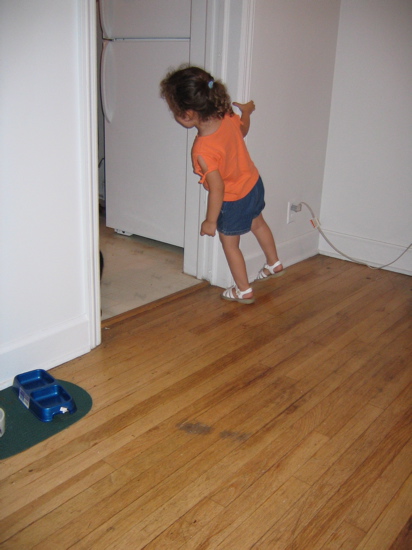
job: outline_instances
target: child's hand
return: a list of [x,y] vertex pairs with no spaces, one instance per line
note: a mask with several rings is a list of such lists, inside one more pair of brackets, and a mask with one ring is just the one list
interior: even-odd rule
[[241,112],[247,114],[251,114],[255,109],[255,104],[252,100],[244,104],[242,104],[237,102],[233,102],[233,105],[237,107]]
[[201,223],[201,228],[200,235],[203,236],[207,235],[208,236],[215,236],[217,227],[217,224],[213,222],[209,222],[208,220],[204,220],[202,224]]

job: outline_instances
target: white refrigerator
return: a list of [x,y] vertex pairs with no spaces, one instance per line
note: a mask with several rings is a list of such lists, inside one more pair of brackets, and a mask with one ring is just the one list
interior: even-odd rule
[[105,120],[106,225],[124,234],[133,234],[183,247],[184,243],[185,195],[186,181],[188,132],[175,122],[166,104],[159,96],[159,83],[170,67],[176,67],[189,61],[191,0],[99,0],[101,22],[104,40],[101,67],[101,81],[102,103]]

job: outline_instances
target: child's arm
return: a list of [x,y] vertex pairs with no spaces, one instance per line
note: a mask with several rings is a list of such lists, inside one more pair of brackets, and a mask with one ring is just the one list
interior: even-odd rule
[[239,108],[241,112],[241,120],[242,122],[241,131],[244,138],[247,134],[250,127],[250,117],[251,113],[255,110],[255,105],[253,101],[249,101],[249,102],[244,104],[233,102],[233,105]]
[[224,183],[218,170],[216,170],[207,174],[206,178],[209,189],[206,217],[201,226],[201,236],[206,235],[213,236],[216,234],[217,222],[222,206],[224,194]]
[[[217,222],[222,206],[224,194],[224,183],[219,171],[215,170],[206,175],[206,180],[209,191],[208,194],[208,199],[206,217],[201,226],[200,235],[204,236],[205,235],[213,236],[216,234]],[[202,158],[200,156],[198,160],[201,167],[204,172],[207,172],[207,166]]]

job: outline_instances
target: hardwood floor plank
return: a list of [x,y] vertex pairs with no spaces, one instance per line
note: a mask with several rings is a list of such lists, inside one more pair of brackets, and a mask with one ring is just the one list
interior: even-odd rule
[[242,523],[232,522],[236,525],[236,532],[233,528],[221,543],[217,543],[219,539],[213,538],[213,547],[217,550],[231,550],[235,548],[238,550],[249,550],[269,528],[281,518],[308,489],[308,486],[292,476],[260,506]]
[[[182,507],[191,507],[192,499],[197,500],[199,495],[210,490],[224,479],[225,473],[224,468],[213,468],[214,472],[209,472],[198,479],[185,491],[185,496],[179,493],[154,514],[148,517],[142,525],[137,525],[132,528],[113,544],[112,548],[123,548],[133,543],[136,548],[143,548],[158,530],[162,530],[170,522],[174,521],[176,515],[178,518],[182,513]],[[275,487],[271,483],[275,477],[278,483],[281,483],[282,476],[277,469],[275,474],[270,478],[263,481],[249,493],[248,504],[248,512],[254,507],[254,502],[250,500],[252,497],[257,500],[265,499],[265,495],[260,492],[262,491],[266,494],[271,494]],[[309,438],[309,442],[305,447],[307,451],[311,452],[319,446],[320,441],[324,440],[317,435]],[[290,472],[289,467],[293,472],[293,467],[288,463],[284,466],[287,471],[283,476],[290,477]],[[296,459],[297,451],[293,455],[294,460],[299,460],[299,455]],[[217,540],[214,538],[212,547],[216,547]],[[191,543],[186,542],[187,548],[192,548]],[[239,516],[240,508],[234,512]],[[301,447],[300,461],[303,452]],[[304,485],[300,481],[300,486]]]
[[388,507],[381,515],[358,546],[356,550],[366,550],[379,547],[384,549],[392,547],[392,541],[396,538],[410,518],[410,512],[412,505],[412,476],[410,476],[395,496]]
[[368,428],[383,411],[368,404],[357,412],[329,441],[319,449],[317,453],[306,462],[295,475],[300,479],[311,485],[313,485],[346,451]]
[[406,433],[410,434],[410,413],[404,417],[406,418],[399,421],[397,428],[397,437],[390,441],[390,435],[385,442],[385,451],[378,449],[368,457],[343,485],[340,491],[333,496],[325,507],[299,535],[295,540],[298,545],[302,543],[303,539],[310,541],[314,548],[318,547],[319,541],[321,542],[328,532],[333,532],[335,527],[335,523],[345,512],[355,499],[361,498],[365,490],[365,485],[375,481],[380,474],[404,445]]
[[201,529],[211,521],[222,513],[223,507],[216,503],[206,498],[201,501],[175,522],[158,536],[145,546],[145,550],[172,550],[183,546]]
[[357,499],[362,497],[369,484],[373,484],[410,437],[410,408],[408,400],[411,396],[410,389],[396,400],[392,409],[383,412],[371,425],[327,471],[314,483],[312,487],[296,505],[292,512],[275,525],[260,542],[261,548],[274,548],[279,547],[288,550],[292,548],[321,548],[336,527],[345,519],[345,515]]
[[405,524],[403,528],[399,533],[395,540],[390,546],[390,550],[402,550],[412,548],[412,515]]
[[[210,493],[210,498],[217,502],[223,506],[228,507],[242,496],[245,500],[246,506],[250,497],[244,494],[247,492],[251,495],[251,487],[255,487],[256,482],[262,483],[262,476],[266,476],[264,483],[268,480],[267,472],[270,470],[276,476],[277,469],[281,470],[281,465],[287,456],[290,464],[290,455],[294,453],[299,449],[306,437],[310,435],[313,439],[309,440],[315,442],[315,447],[321,447],[328,439],[308,428],[305,432],[304,430],[298,431],[294,425],[287,429],[279,431],[277,435],[273,435],[273,439],[270,444],[264,447],[236,470],[234,474],[225,478],[224,483],[218,486],[216,490]],[[296,466],[292,469],[289,464],[288,470],[292,472],[296,472]],[[243,453],[243,447],[238,452]]]
[[[31,526],[33,524],[54,510],[65,506],[75,495],[86,490],[100,480],[105,478],[115,470],[105,462],[95,464],[90,468],[85,469],[65,482],[60,484],[51,484],[49,490],[43,496],[38,496],[33,500],[26,504],[23,503],[15,512],[7,516],[7,518],[1,521],[0,542],[8,539],[17,533],[21,532],[16,539],[17,546],[21,543],[22,535],[27,525]],[[30,526],[30,544],[34,543],[33,532]],[[53,531],[57,528],[58,522],[53,523]],[[40,530],[43,534],[44,530],[40,526]],[[11,509],[7,510],[8,515]],[[22,544],[20,548],[25,547]]]
[[[150,470],[144,469],[140,460],[135,465],[127,464],[125,470],[129,471],[132,468],[137,469],[137,473],[133,477],[137,478],[134,484],[132,478],[127,479],[127,484],[126,480],[120,494],[118,485],[114,494],[115,501],[113,504],[107,494],[100,507],[98,502],[90,500],[90,514],[86,515],[83,514],[83,518],[89,526],[97,521],[97,526],[105,519],[105,513],[111,516],[115,513],[116,509],[125,507],[127,503],[136,499],[139,495],[143,495],[165,477],[172,474],[179,469],[180,462],[190,460],[188,452],[184,457],[178,448],[176,454],[176,458],[170,456],[168,461],[169,467],[159,471],[157,464],[152,465]],[[210,442],[205,441],[197,442],[194,448],[194,459],[197,456],[202,448],[209,448]],[[76,529],[69,525],[64,529],[70,537],[74,537]],[[248,412],[240,409],[238,413],[247,416]],[[178,481],[176,482],[179,487],[181,473],[177,472]],[[212,434],[213,440],[218,441],[220,436]],[[55,542],[62,538],[63,534],[59,533]],[[144,482],[139,478],[144,472]],[[50,523],[53,523],[53,518],[50,516]],[[200,456],[200,462],[203,460]],[[224,448],[223,451],[228,452]],[[185,475],[183,478],[186,481]]]
[[[184,455],[179,448],[174,455],[168,457],[167,468],[165,463],[161,471],[156,463],[151,469],[145,471],[142,478],[136,478],[136,483],[129,483],[120,494],[115,494],[113,502],[109,499],[90,509],[88,521],[96,525],[97,529],[90,537],[86,537],[79,548],[93,546],[98,539],[101,546],[105,544],[110,547],[114,544],[113,537],[120,531],[130,524],[130,518],[137,508],[142,518],[151,513],[165,497],[165,492],[171,497],[182,490],[185,486],[189,486],[210,469],[211,464],[218,464],[215,468],[219,477],[225,474],[225,468],[219,467],[219,458],[231,462],[231,459],[225,458],[232,450],[240,445],[244,444],[242,439],[231,439],[219,437],[219,433],[228,425],[225,417],[222,422],[217,424],[213,432],[205,438],[192,438],[192,445],[186,445]],[[247,418],[250,416],[250,411],[243,406],[235,410],[231,417],[231,426],[235,417]],[[109,518],[113,517],[116,527],[106,535],[107,526],[100,524],[105,515]],[[74,532],[73,527],[69,525],[65,530],[65,536],[72,537]],[[164,486],[160,492],[157,486],[162,481]],[[196,498],[201,499],[201,493],[195,490]],[[56,542],[63,537],[63,533],[59,533]],[[251,402],[249,406],[253,406],[255,402]],[[120,511],[116,517],[116,510]]]
[[322,550],[330,550],[334,549],[345,550],[354,550],[362,540],[365,536],[365,532],[346,522],[342,522],[336,530],[331,534],[329,538],[322,547]]
[[[233,548],[243,548],[240,538],[245,540],[250,545],[261,536],[261,529],[265,533],[276,520],[279,513],[284,514],[287,509],[286,503],[277,510],[277,504],[269,505],[272,511],[271,522],[266,517],[269,513],[268,506],[272,499],[278,504],[280,496],[285,494],[285,487],[291,479],[294,489],[292,498],[294,503],[307,489],[308,485],[293,478],[293,474],[305,458],[306,453],[311,454],[324,442],[324,438],[313,432],[296,445],[292,444],[291,450],[285,454],[283,450],[278,449],[278,460],[268,461],[268,453],[265,460],[261,454],[259,464],[257,458],[245,465],[243,471],[247,471],[247,466],[251,471],[259,469],[260,476],[251,475],[245,488],[244,483],[241,492],[238,486],[226,500],[225,511],[209,525],[197,533],[193,540],[186,542],[186,547],[193,550],[200,547],[209,548],[217,548],[222,543],[230,542]],[[222,496],[227,496],[218,491],[211,497],[215,500],[221,500]],[[257,527],[252,527],[255,522]]]
[[367,532],[371,529],[374,522],[377,521],[383,511],[391,502],[408,478],[412,469],[412,438],[408,443],[402,448],[400,452],[365,493],[361,498],[357,500],[353,508],[349,511],[346,521]]
[[[361,367],[332,394],[328,398],[330,409],[329,413],[319,427],[319,431],[329,436],[331,436],[343,426],[364,404],[381,392],[386,380],[387,375],[396,376],[407,368],[406,362],[392,362],[391,356],[395,351],[409,336],[408,332],[404,331],[399,337],[394,340],[382,350],[372,356],[367,363],[363,363]],[[410,376],[405,376],[406,379],[400,391],[407,387]]]
[[207,285],[104,323],[102,345],[86,355],[52,370],[53,376],[81,385],[93,396],[93,409],[84,419],[50,439],[0,463],[0,548],[24,550],[55,548],[63,550],[133,548],[201,550],[222,548],[283,550],[294,549],[399,549],[408,542],[412,504],[409,497],[412,470],[411,425],[412,286],[410,277],[317,255],[288,269],[283,277],[254,283],[257,302],[248,308],[219,300],[220,289]]

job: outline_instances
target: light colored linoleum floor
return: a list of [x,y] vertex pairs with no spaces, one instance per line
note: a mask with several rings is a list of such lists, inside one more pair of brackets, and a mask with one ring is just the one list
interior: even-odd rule
[[104,268],[101,283],[101,298],[102,320],[107,319],[200,283],[198,279],[183,273],[183,249],[178,247],[137,236],[128,237],[116,233],[105,225],[104,211],[100,216],[100,248],[104,257]]

